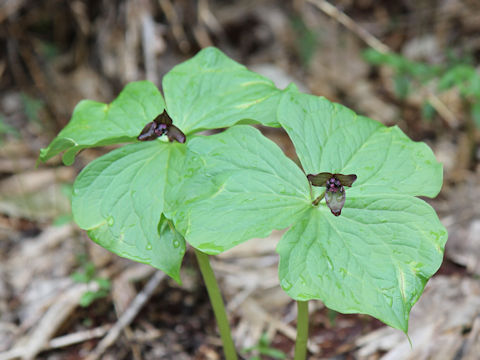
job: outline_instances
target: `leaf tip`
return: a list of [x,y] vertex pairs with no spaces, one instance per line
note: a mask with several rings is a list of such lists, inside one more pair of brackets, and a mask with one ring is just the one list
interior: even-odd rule
[[170,273],[166,274],[168,275],[180,286],[182,286],[183,283],[182,282],[180,274],[180,269],[175,269]]

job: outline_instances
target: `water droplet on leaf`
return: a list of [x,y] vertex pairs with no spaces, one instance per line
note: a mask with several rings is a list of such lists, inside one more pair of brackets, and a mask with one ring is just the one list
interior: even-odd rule
[[285,291],[289,291],[287,290],[291,289],[292,285],[287,279],[283,279],[281,282],[281,286]]
[[110,225],[110,227],[114,225],[114,221],[115,222],[113,217],[112,216],[108,216],[106,219],[106,221],[108,225],[109,227]]
[[152,250],[152,246],[151,243],[148,243],[146,246],[146,250]]
[[175,248],[179,248],[180,246],[180,241],[176,240],[173,242],[174,249]]

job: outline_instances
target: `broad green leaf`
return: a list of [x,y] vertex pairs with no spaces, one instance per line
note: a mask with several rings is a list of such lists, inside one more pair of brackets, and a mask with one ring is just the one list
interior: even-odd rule
[[163,79],[163,87],[168,111],[174,122],[186,135],[205,129],[228,127],[241,121],[245,123],[260,123],[271,126],[279,126],[275,119],[275,114],[281,92],[275,86],[272,81],[256,73],[250,71],[244,66],[232,60],[216,48],[206,48],[191,59],[174,67]]
[[169,205],[171,214],[166,210],[167,216],[173,219],[178,231],[184,235],[189,244],[209,254],[217,254],[254,237],[265,237],[274,229],[286,228],[301,216],[303,212],[311,206],[308,181],[298,166],[285,156],[279,148],[253,127],[239,125],[219,134],[206,137],[196,137],[190,141],[185,164],[186,176],[181,186],[171,193],[175,195]]
[[407,331],[409,311],[422,292],[426,282],[436,271],[441,264],[447,233],[430,206],[414,195],[435,196],[442,185],[442,168],[426,144],[412,142],[396,127],[388,128],[370,119],[359,116],[341,105],[333,104],[325,99],[298,93],[288,93],[282,100],[278,113],[279,121],[289,134],[306,173],[326,172],[358,175],[351,188],[346,188],[346,202],[340,217],[332,216],[323,199],[318,207],[310,208],[281,239],[277,249],[280,256],[279,276],[282,287],[292,297],[299,300],[320,299],[330,308],[340,312],[369,314],[396,328]]
[[81,101],[76,107],[69,123],[46,148],[42,149],[40,153],[40,160],[45,161],[65,150],[63,160],[66,165],[72,164],[75,156],[81,149],[134,141],[144,126],[164,110],[164,101],[159,91],[152,82],[145,81],[129,83],[115,100],[109,104],[88,100]]
[[121,256],[159,268],[179,282],[179,270],[185,250],[185,241],[164,218],[160,221],[164,207],[165,189],[179,182],[179,174],[185,154],[185,145],[176,143],[166,143],[158,140],[145,143],[131,144],[115,150],[91,162],[80,174],[75,181],[72,204],[72,210],[76,223],[83,229],[87,230],[89,237],[103,247]]
[[[117,150],[96,160],[83,171],[76,181],[73,210],[75,220],[97,243],[119,255],[155,266],[178,280],[178,271],[185,248],[185,241],[163,216],[166,187],[171,190],[180,183],[184,175],[183,163],[186,147],[170,146],[161,140],[145,143],[140,143]],[[194,58],[174,68],[164,79],[164,88],[168,102],[168,112],[176,126],[190,137],[193,133],[202,129],[225,127],[239,122],[276,124],[275,115],[281,93],[270,80],[252,72],[227,57],[217,49],[210,48],[202,51]],[[63,161],[67,164],[73,163],[75,156],[82,148],[134,141],[146,124],[154,119],[166,106],[158,89],[151,83],[144,81],[129,84],[110,105],[87,100],[78,104],[70,122],[46,149],[41,150],[40,159],[44,161],[64,151]]]
[[324,172],[347,174],[357,174],[357,179],[353,188],[347,191],[347,195],[353,191],[418,195],[433,197],[437,195],[443,182],[442,166],[436,160],[430,148],[424,143],[412,142],[397,126],[388,128],[376,121],[357,115],[346,107],[315,96],[290,92],[285,94],[278,109],[279,121],[290,136],[306,174],[313,174]]
[[327,208],[323,206],[312,209],[283,236],[276,251],[280,254],[279,275],[283,289],[295,300],[321,299],[329,309],[344,313],[362,313],[369,314],[396,328],[407,331],[409,312],[414,303],[418,300],[428,279],[436,272],[442,261],[446,234],[433,209],[423,201],[412,196],[390,195],[387,199],[381,196],[349,197],[347,189],[347,206],[339,217],[332,216]]

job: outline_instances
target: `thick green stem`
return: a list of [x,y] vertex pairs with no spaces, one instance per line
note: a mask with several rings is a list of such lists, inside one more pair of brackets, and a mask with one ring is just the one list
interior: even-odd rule
[[298,309],[297,318],[297,333],[295,347],[295,355],[294,360],[305,360],[306,358],[307,347],[308,335],[308,301],[297,301],[297,311]]
[[195,252],[199,266],[201,272],[205,283],[212,307],[214,312],[221,337],[226,360],[238,360],[231,334],[229,325],[223,300],[220,292],[219,287],[209,261],[209,256],[195,248]]

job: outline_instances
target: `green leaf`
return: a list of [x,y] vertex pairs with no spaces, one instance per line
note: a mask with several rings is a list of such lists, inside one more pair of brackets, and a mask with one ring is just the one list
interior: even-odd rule
[[263,348],[259,348],[260,355],[261,354],[276,359],[286,359],[286,354],[282,351],[274,348],[266,347],[261,347]]
[[129,83],[115,100],[109,104],[88,100],[81,101],[76,107],[69,123],[46,148],[42,149],[40,153],[40,160],[45,161],[65,150],[63,160],[66,165],[72,164],[75,156],[81,149],[134,141],[144,126],[164,110],[164,101],[159,91],[152,82],[145,81]]
[[[298,156],[306,173],[311,174],[326,172],[358,175],[353,188],[365,193],[395,193],[433,197],[437,195],[443,182],[442,165],[437,162],[431,150],[425,143],[413,142],[396,126],[388,128],[376,121],[357,115],[346,107],[315,96],[290,92],[284,96],[278,110],[280,122],[289,135],[294,144]],[[347,196],[351,190],[347,190]]]
[[441,264],[446,234],[433,209],[423,201],[414,197],[401,195],[379,196],[363,196],[347,195],[347,205],[340,217],[335,217],[323,206],[309,211],[307,216],[293,226],[282,238],[277,249],[280,256],[279,274],[283,289],[295,300],[321,299],[327,307],[342,313],[362,313],[369,314],[396,328],[407,331],[408,327],[408,316],[411,308],[420,296],[427,281],[436,271]]
[[105,297],[108,296],[108,291],[104,290],[100,290],[96,291],[87,291],[83,294],[82,295],[79,302],[79,306],[86,307],[90,306],[93,302],[97,300]]
[[311,205],[308,182],[305,175],[274,143],[267,139],[255,128],[248,126],[235,126],[220,134],[204,137],[196,137],[190,141],[185,164],[186,177],[178,189],[171,191],[175,198],[168,202],[171,207],[167,215],[173,219],[178,231],[184,235],[189,244],[209,254],[217,254],[254,237],[265,237],[274,229],[286,228],[302,215]]
[[110,290],[111,286],[111,282],[109,279],[105,278],[98,277],[93,280],[98,284],[98,285],[101,290],[105,290],[106,291]]
[[92,279],[84,272],[78,271],[72,274],[71,275],[72,280],[77,283],[87,283]]
[[242,121],[244,123],[260,123],[271,126],[279,126],[275,119],[275,114],[281,92],[275,86],[272,81],[256,73],[250,71],[244,66],[232,60],[216,48],[206,48],[191,59],[174,67],[163,79],[163,86],[168,112],[176,126],[180,128],[187,136],[200,130],[227,127]]
[[[178,272],[185,249],[185,241],[168,220],[163,216],[165,189],[180,183],[183,177],[183,164],[186,146],[180,147],[165,143],[163,139],[142,144],[137,143],[114,151],[98,159],[84,169],[77,179],[73,199],[73,213],[75,221],[100,245],[119,255],[155,266],[179,281]],[[165,76],[163,83],[168,105],[168,111],[175,125],[190,136],[194,132],[204,129],[223,127],[239,122],[275,124],[275,114],[281,93],[270,80],[252,72],[227,57],[217,49],[211,48],[200,51],[193,59],[177,66]],[[134,141],[146,124],[164,110],[165,104],[159,91],[151,82],[130,83],[110,105],[87,100],[78,104],[70,122],[46,149],[42,149],[40,159],[45,161],[64,150],[63,161],[71,165],[77,152],[84,148],[124,142]]]
[[340,217],[332,216],[324,201],[305,212],[301,220],[296,222],[280,241],[277,250],[280,255],[279,274],[282,288],[296,300],[320,299],[331,309],[345,313],[362,313],[369,314],[396,328],[407,331],[409,311],[420,295],[427,281],[436,271],[441,264],[447,233],[429,204],[413,196],[420,195],[434,197],[442,185],[442,168],[426,144],[413,142],[396,127],[388,128],[370,119],[359,116],[342,106],[314,96],[290,93],[284,97],[278,111],[280,123],[284,126],[293,142],[306,173],[328,172],[358,175],[358,180],[346,191],[346,202]]
[[167,143],[157,140],[152,142],[131,144],[115,150],[93,161],[80,173],[75,182],[72,203],[72,210],[76,223],[83,229],[87,230],[89,237],[100,245],[120,256],[151,265],[162,270],[179,282],[179,270],[185,250],[185,240],[170,226],[165,218],[161,217],[164,207],[165,189],[180,181],[179,176],[185,154],[185,144]]

